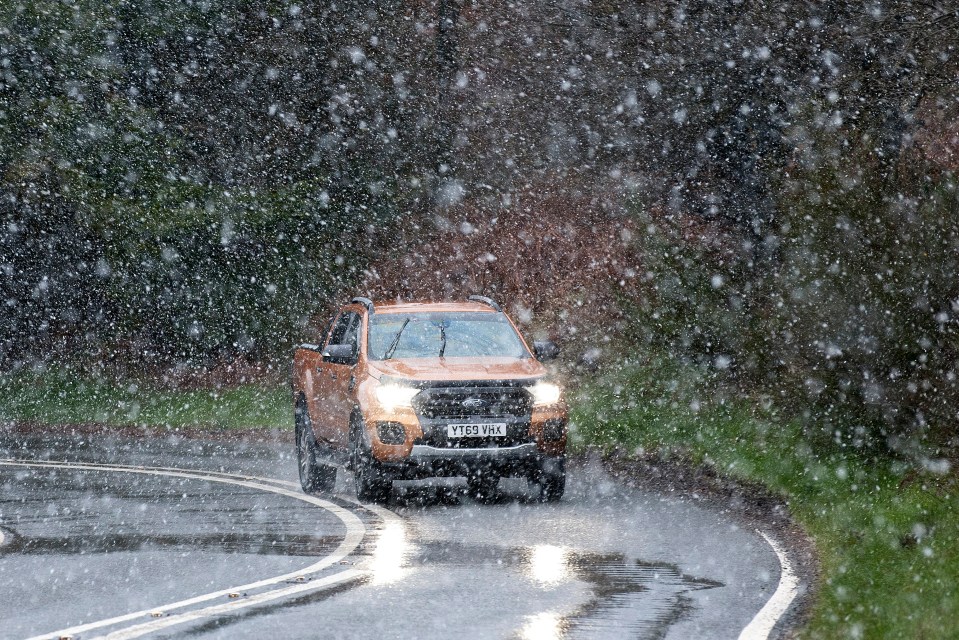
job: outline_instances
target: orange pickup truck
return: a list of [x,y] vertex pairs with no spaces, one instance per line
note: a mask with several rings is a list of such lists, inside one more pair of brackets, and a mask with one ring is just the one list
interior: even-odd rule
[[494,495],[501,476],[525,477],[539,500],[558,501],[564,493],[567,409],[560,386],[550,380],[542,361],[555,357],[559,351],[551,341],[535,342],[532,351],[501,307],[488,298],[472,295],[466,303],[379,304],[360,296],[341,308],[330,322],[320,344],[303,344],[294,354],[293,393],[297,458],[301,483],[305,492],[333,490],[338,465],[353,470],[357,495],[362,501],[383,502],[389,498],[393,481],[437,477],[465,477],[471,493],[480,499]]

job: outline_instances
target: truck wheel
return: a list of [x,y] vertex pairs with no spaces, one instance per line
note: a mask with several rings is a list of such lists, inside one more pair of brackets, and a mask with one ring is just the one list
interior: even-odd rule
[[318,449],[305,403],[297,402],[295,410],[295,427],[296,447],[300,482],[304,492],[311,493],[319,491],[332,492],[335,486],[337,470],[335,466],[322,463],[317,458]]
[[528,478],[529,488],[539,502],[558,502],[564,494],[566,477],[565,470],[565,456],[545,458],[539,463],[534,471]]
[[383,503],[388,501],[392,487],[392,481],[388,472],[381,468],[374,458],[367,443],[359,414],[355,414],[351,417],[350,438],[350,452],[351,466],[353,470],[357,498],[362,502]]
[[467,482],[469,495],[473,498],[482,501],[486,501],[492,499],[496,494],[499,481],[499,477],[495,474],[484,472],[473,472],[467,476]]

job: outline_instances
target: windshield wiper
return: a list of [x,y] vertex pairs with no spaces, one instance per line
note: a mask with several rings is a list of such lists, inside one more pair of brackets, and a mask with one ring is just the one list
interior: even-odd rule
[[438,356],[438,357],[443,358],[447,342],[445,330],[445,325],[441,324],[439,328],[440,328],[440,333],[442,342]]
[[394,352],[397,347],[402,333],[410,321],[410,318],[406,318],[403,323],[401,327],[395,335],[384,355],[384,361],[392,358]]

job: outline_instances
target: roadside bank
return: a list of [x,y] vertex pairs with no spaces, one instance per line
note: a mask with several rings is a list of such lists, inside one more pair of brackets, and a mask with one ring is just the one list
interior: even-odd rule
[[764,416],[742,404],[683,397],[678,388],[672,396],[648,395],[647,370],[626,371],[583,390],[573,415],[573,434],[578,447],[597,447],[611,455],[613,468],[629,468],[635,480],[694,495],[698,490],[724,496],[729,504],[792,518],[812,539],[819,557],[820,576],[816,598],[799,638],[954,638],[959,598],[955,577],[959,563],[959,477],[944,463],[921,467],[873,451],[866,453],[837,446],[832,450],[813,449],[801,425]]

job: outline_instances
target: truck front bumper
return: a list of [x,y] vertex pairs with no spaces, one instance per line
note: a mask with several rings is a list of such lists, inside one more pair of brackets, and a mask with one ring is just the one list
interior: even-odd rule
[[524,476],[538,468],[545,456],[540,451],[535,443],[527,443],[514,446],[474,448],[444,448],[418,444],[413,446],[410,455],[405,460],[379,463],[384,470],[388,470],[397,479],[417,479],[431,477],[444,477],[469,476],[479,471],[505,476]]

